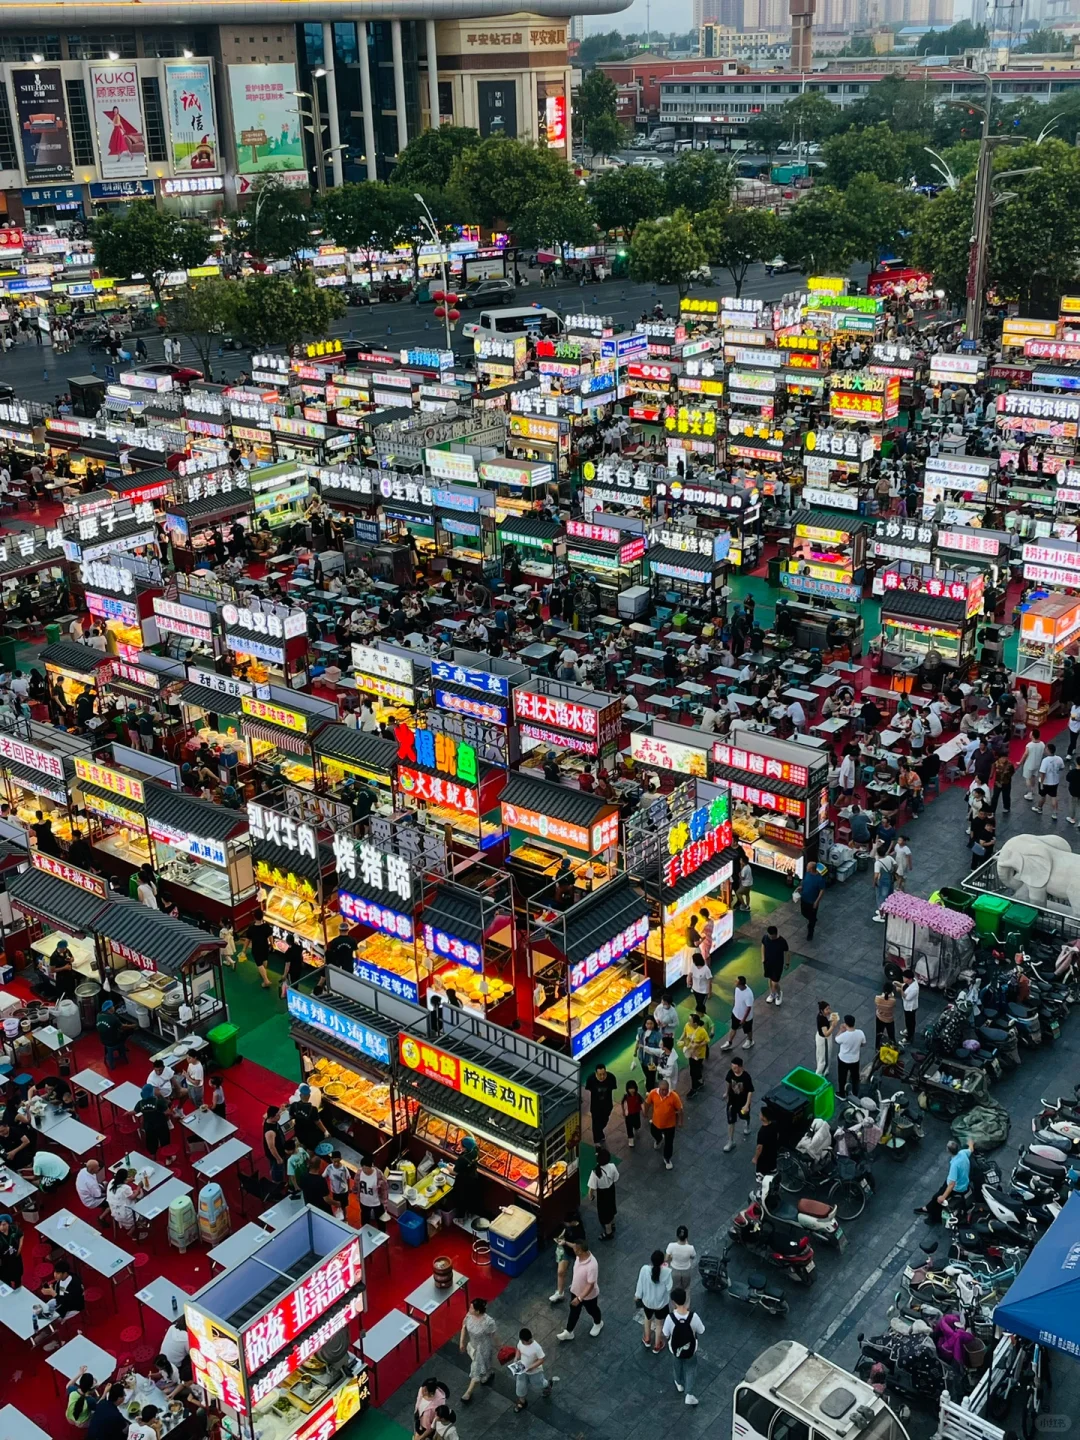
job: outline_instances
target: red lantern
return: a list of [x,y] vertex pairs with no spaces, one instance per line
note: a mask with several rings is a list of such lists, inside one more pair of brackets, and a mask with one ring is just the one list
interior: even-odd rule
[[433,313],[436,318],[442,319],[446,314],[446,308],[442,305],[437,305],[434,309]]
[[461,313],[457,308],[453,308],[448,311],[449,319],[453,322],[458,321],[461,317]]
[[443,290],[439,289],[431,292],[431,298],[436,302],[440,302],[446,299],[446,294]]

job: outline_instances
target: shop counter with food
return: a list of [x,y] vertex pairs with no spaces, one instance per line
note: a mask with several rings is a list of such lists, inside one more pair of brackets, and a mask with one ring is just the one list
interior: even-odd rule
[[176,903],[182,912],[194,911],[217,926],[227,922],[237,930],[244,927],[255,909],[257,891],[246,812],[225,807],[152,782],[145,787],[147,828],[155,852],[155,869],[163,883],[164,897]]
[[428,978],[427,993],[509,1026],[517,1019],[514,973],[514,922],[512,889],[508,877],[478,865],[460,875],[461,883],[441,882],[429,896],[417,922],[419,961]]
[[752,862],[795,880],[803,875],[806,863],[816,859],[822,832],[828,824],[828,756],[795,743],[765,736],[736,721],[728,739],[713,743],[713,760],[717,776],[729,788],[733,805],[732,831]]
[[331,913],[331,903],[337,884],[333,849],[324,845],[317,845],[315,858],[290,847],[264,839],[256,839],[252,851],[261,907],[266,920],[273,926],[275,947],[283,950],[293,934],[301,944],[307,962],[315,966],[322,965]]

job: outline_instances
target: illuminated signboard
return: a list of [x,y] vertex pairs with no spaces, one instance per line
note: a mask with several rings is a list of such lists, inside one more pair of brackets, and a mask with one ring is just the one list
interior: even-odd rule
[[578,520],[569,520],[566,524],[566,530],[567,534],[576,538],[595,541],[601,543],[617,545],[622,537],[622,533],[618,528],[596,524]]
[[509,706],[458,695],[436,687],[434,693],[435,702],[439,709],[449,711],[476,720],[505,727],[509,724]]
[[805,788],[809,781],[809,771],[807,767],[766,756],[718,741],[713,747],[713,758],[716,763],[742,770],[748,773],[793,784]]
[[360,1284],[362,1277],[361,1244],[358,1235],[340,1251],[324,1262],[291,1292],[251,1325],[243,1335],[244,1360],[248,1374],[256,1372],[332,1306],[348,1296]]
[[557,844],[589,854],[600,853],[616,843],[618,838],[618,814],[614,813],[605,817],[589,828],[561,820],[503,801],[501,805],[503,827],[521,830]]
[[647,915],[641,917],[581,960],[570,966],[569,988],[572,993],[579,989],[642,943],[649,933],[649,920]]
[[729,788],[733,797],[746,803],[779,813],[787,814],[801,818],[805,815],[806,806],[802,800],[777,795],[770,791],[752,786],[745,786],[737,782],[730,782]]
[[574,1057],[585,1054],[635,1015],[648,1008],[652,1001],[651,982],[648,979],[624,996],[618,1003],[587,1026],[574,1033],[571,1038],[571,1050]]
[[37,850],[31,850],[32,868],[71,884],[103,900],[107,898],[108,890],[105,880],[99,877]]
[[806,576],[783,571],[780,575],[781,586],[797,593],[855,602],[861,598],[862,591],[860,586]]
[[299,853],[312,859],[318,859],[315,830],[311,825],[298,822],[290,815],[261,805],[254,801],[247,801],[247,812],[251,834],[255,840],[270,843]]
[[412,918],[388,907],[339,889],[339,908],[341,916],[355,924],[362,924],[405,942],[410,942],[414,939]]
[[139,804],[144,803],[145,794],[142,782],[114,769],[76,755],[74,762],[77,778],[125,797]]
[[376,676],[408,686],[413,685],[414,675],[413,662],[406,657],[381,651],[363,644],[354,643],[351,648],[352,663],[355,669],[367,675]]
[[[398,765],[398,787],[403,795],[447,808],[474,818],[479,814],[478,792],[475,786],[466,785],[404,765]],[[449,740],[453,737],[440,735],[436,738]]]
[[708,753],[705,749],[653,737],[641,732],[632,732],[630,740],[631,758],[640,764],[706,778]]
[[1029,543],[1023,546],[1023,559],[1025,563],[1062,566],[1068,569],[1080,570],[1080,550],[1069,550],[1062,547]]
[[248,1411],[244,1380],[239,1367],[239,1348],[237,1335],[204,1316],[190,1305],[185,1305],[185,1318],[188,1334],[189,1350],[195,1381],[204,1387],[208,1393],[228,1408],[243,1414]]
[[409,1069],[482,1105],[535,1128],[540,1124],[539,1098],[536,1092],[482,1067],[404,1032],[399,1032],[398,1051],[401,1062]]
[[508,700],[510,691],[510,683],[507,677],[457,664],[451,661],[433,659],[431,666],[432,679],[455,684],[478,691],[486,695],[494,695]]
[[1057,566],[1048,566],[1036,564],[1025,564],[1023,571],[1024,578],[1040,584],[1065,588],[1080,588],[1080,571],[1067,569]]
[[160,689],[160,676],[156,673],[119,659],[114,659],[109,665],[107,675],[109,680],[123,679],[147,689],[156,690]]
[[388,1038],[364,1024],[323,1004],[313,997],[290,988],[287,991],[287,1006],[290,1017],[312,1026],[338,1041],[382,1064],[390,1065],[390,1044]]
[[250,683],[227,676],[219,675],[196,666],[188,666],[187,677],[190,682],[212,690],[218,693],[236,698],[252,693],[252,687]]
[[650,363],[631,363],[625,367],[626,379],[652,382],[663,386],[669,384],[674,373],[669,365]]
[[700,584],[707,584],[711,578],[712,574],[711,570],[704,570],[689,566],[676,565],[665,562],[651,561],[649,566],[654,574],[673,579],[682,580]]
[[593,708],[520,688],[514,694],[515,718],[529,720],[581,735],[597,736],[599,711]]
[[[209,640],[209,632],[213,622],[213,616],[208,612],[155,596],[153,601],[154,613],[160,629],[171,630],[176,628],[169,623],[174,620],[180,622],[187,627],[192,627],[198,632],[202,632],[203,638]],[[178,633],[191,634],[191,629],[184,629]]]
[[445,733],[428,730],[416,730],[400,723],[395,729],[399,758],[432,769],[472,786],[479,784],[477,751],[474,746]]
[[830,416],[834,419],[863,421],[878,423],[894,418],[899,412],[899,377],[889,377],[884,380],[885,387],[884,392],[833,389],[830,394]]
[[529,723],[523,723],[518,726],[523,737],[545,743],[578,753],[596,755],[598,750],[596,741],[555,731]]
[[428,952],[460,963],[477,972],[481,972],[483,968],[482,952],[480,946],[474,943],[465,941],[439,928],[426,923],[422,927],[423,942]]
[[0,733],[0,757],[42,772],[62,781],[64,777],[63,761],[61,757],[5,733]]
[[364,958],[355,958],[354,963],[354,973],[361,980],[414,1003],[419,1003],[419,988],[416,980],[379,966]]
[[248,717],[268,722],[301,734],[306,733],[309,717],[303,712],[294,711],[250,695],[242,695],[241,700],[241,711]]
[[636,536],[621,547],[618,553],[618,561],[620,566],[624,567],[633,564],[645,554],[646,542],[644,536]]
[[663,884],[670,888],[680,880],[693,874],[705,863],[731,845],[733,836],[728,795],[722,794],[715,797],[709,804],[698,807],[686,818],[669,827],[667,839],[668,858],[663,865]]
[[946,549],[992,557],[996,557],[1000,553],[1001,541],[993,536],[981,534],[973,530],[939,530],[937,538],[938,549]]
[[1010,417],[1029,417],[1060,421],[1080,421],[1080,399],[1069,397],[1043,395],[1036,392],[1015,391],[1010,390],[998,397],[997,408],[999,415]]

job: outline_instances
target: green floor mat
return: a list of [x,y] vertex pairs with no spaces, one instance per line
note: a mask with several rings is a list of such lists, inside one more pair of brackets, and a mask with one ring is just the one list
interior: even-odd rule
[[[249,962],[240,962],[236,967],[226,970],[226,996],[232,1021],[240,1027],[239,1054],[294,1082],[300,1079],[299,1058],[295,1043],[290,1036],[287,1014],[279,994],[280,972],[275,973],[273,961],[268,969],[274,985],[269,989],[263,989],[256,967]],[[314,981],[314,973],[311,982],[301,982],[307,990]]]
[[363,1414],[356,1417],[345,1425],[339,1433],[341,1440],[404,1440],[411,1435],[411,1429],[395,1422],[383,1411],[373,1406]]

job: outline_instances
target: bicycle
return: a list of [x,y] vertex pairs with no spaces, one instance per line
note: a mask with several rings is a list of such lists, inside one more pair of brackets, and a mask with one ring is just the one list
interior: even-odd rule
[[1027,1362],[1027,1354],[1025,1342],[1014,1336],[1015,1353],[998,1379],[992,1385],[987,1396],[987,1410],[990,1417],[996,1421],[1004,1419],[1009,1410],[1013,1394],[1020,1384]]
[[1027,1387],[1022,1418],[1022,1430],[1025,1440],[1033,1440],[1039,1428],[1039,1416],[1043,1406],[1044,1392],[1052,1388],[1049,1353],[1043,1346],[1036,1342],[1033,1347],[1029,1362],[1025,1370],[1025,1376]]

